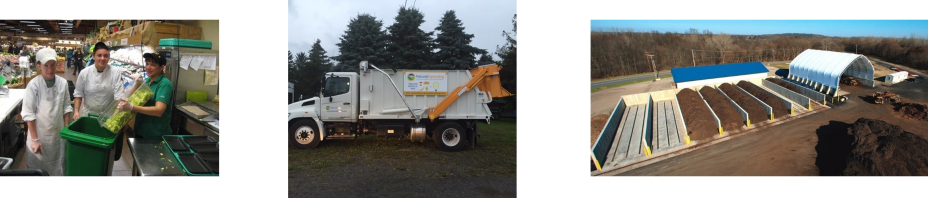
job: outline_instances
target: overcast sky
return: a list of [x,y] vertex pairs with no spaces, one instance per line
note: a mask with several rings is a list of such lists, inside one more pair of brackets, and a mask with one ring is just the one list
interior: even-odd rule
[[[516,1],[482,0],[455,1],[425,0],[420,2],[412,0],[361,1],[317,0],[302,1],[298,0],[288,0],[288,49],[294,54],[301,52],[308,52],[317,38],[321,40],[322,47],[327,51],[327,55],[331,57],[340,54],[336,44],[344,33],[350,20],[362,13],[368,13],[375,17],[383,23],[382,30],[392,25],[400,7],[405,3],[410,7],[414,5],[424,16],[425,21],[419,28],[426,32],[434,31],[445,12],[449,10],[454,10],[457,17],[463,24],[465,33],[475,35],[470,45],[486,50],[491,53],[496,52],[496,46],[505,44],[505,38],[501,35],[503,31],[511,32],[513,26],[511,22],[513,16],[516,12]],[[494,55],[494,59],[500,59]]]

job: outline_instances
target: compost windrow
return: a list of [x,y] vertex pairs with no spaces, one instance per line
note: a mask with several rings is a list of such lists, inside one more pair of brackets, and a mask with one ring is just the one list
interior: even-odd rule
[[785,105],[784,101],[773,95],[767,92],[756,85],[752,83],[745,81],[740,81],[737,85],[754,96],[761,100],[772,108],[774,113],[774,117],[782,117],[789,116],[789,110]]
[[687,130],[691,140],[703,140],[712,138],[716,134],[718,133],[717,125],[704,101],[694,90],[688,88],[680,91],[677,95],[677,97]]
[[778,85],[794,92],[799,92],[797,88],[791,83],[787,82],[777,78],[766,78],[765,80],[772,82]]
[[710,105],[712,109],[719,118],[722,125],[723,129],[727,130],[731,130],[738,129],[742,126],[744,121],[741,115],[731,103],[722,95],[717,90],[712,87],[708,86],[701,88],[699,92],[701,93],[707,103]]
[[749,114],[749,117],[752,123],[757,123],[762,122],[769,119],[769,118],[764,107],[754,99],[742,92],[732,85],[728,83],[725,83],[719,86],[720,91],[721,90],[733,100]]

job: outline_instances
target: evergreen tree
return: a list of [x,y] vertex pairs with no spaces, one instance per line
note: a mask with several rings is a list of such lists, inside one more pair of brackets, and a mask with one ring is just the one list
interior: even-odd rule
[[293,60],[293,65],[290,69],[288,75],[288,81],[294,84],[294,96],[295,100],[300,100],[301,94],[304,99],[317,95],[315,94],[309,93],[305,89],[310,85],[306,83],[306,79],[308,70],[309,69],[305,67],[308,65],[308,55],[304,52],[298,52]]
[[482,53],[481,57],[480,58],[477,62],[478,62],[478,65],[484,64],[496,62],[493,59],[492,55],[491,55],[488,53]]
[[369,61],[375,65],[384,65],[388,59],[388,55],[386,47],[388,42],[386,34],[382,29],[383,24],[373,16],[366,14],[360,14],[355,18],[350,20],[348,28],[342,36],[338,45],[340,54],[332,58],[337,61],[339,65],[333,70],[340,71],[358,72],[359,62],[365,60]]
[[391,60],[389,64],[383,64],[383,68],[423,69],[429,69],[432,58],[432,49],[433,43],[431,36],[433,32],[425,32],[419,28],[424,21],[424,17],[420,11],[414,8],[401,7],[395,19],[396,22],[388,28],[390,41],[388,45],[388,50],[391,56]]
[[287,67],[288,73],[288,82],[290,82],[292,83],[295,78],[294,76],[295,74],[295,66],[293,58],[294,58],[292,52],[288,50],[288,69]]
[[326,51],[321,47],[321,42],[318,38],[311,49],[307,58],[308,60],[304,74],[306,74],[304,83],[302,83],[305,87],[304,89],[300,89],[304,94],[313,96],[317,95],[322,85],[320,80],[324,79],[324,74],[330,71],[333,65],[326,54]]
[[440,21],[440,25],[434,29],[439,32],[435,40],[436,49],[440,50],[436,53],[436,64],[433,69],[467,69],[476,65],[476,55],[486,53],[485,50],[474,47],[470,45],[472,39],[475,35],[465,33],[462,22],[456,16],[454,10],[449,10],[444,15]]
[[[496,54],[501,58],[499,65],[504,68],[500,71],[501,83],[502,87],[514,94],[516,94],[516,71],[517,49],[515,37],[516,33],[516,15],[512,18],[513,28],[511,33],[504,31],[502,35],[505,37],[507,42],[502,46],[497,46],[497,50]],[[508,111],[516,109],[516,96],[512,96],[504,99],[508,102],[503,106],[503,110]]]

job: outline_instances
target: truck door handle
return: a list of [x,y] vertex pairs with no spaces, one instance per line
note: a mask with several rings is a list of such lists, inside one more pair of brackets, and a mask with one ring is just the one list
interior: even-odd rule
[[343,105],[350,105],[350,103],[346,102],[347,103],[343,103]]

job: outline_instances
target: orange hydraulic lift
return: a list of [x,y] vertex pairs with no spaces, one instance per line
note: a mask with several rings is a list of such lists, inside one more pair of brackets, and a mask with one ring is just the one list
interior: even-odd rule
[[429,118],[432,122],[455,101],[462,95],[467,92],[474,89],[475,85],[477,87],[482,91],[486,92],[492,98],[499,98],[512,96],[515,95],[502,88],[499,73],[502,67],[495,64],[488,65],[480,66],[469,71],[473,78],[464,85],[457,88],[436,106],[429,108]]

